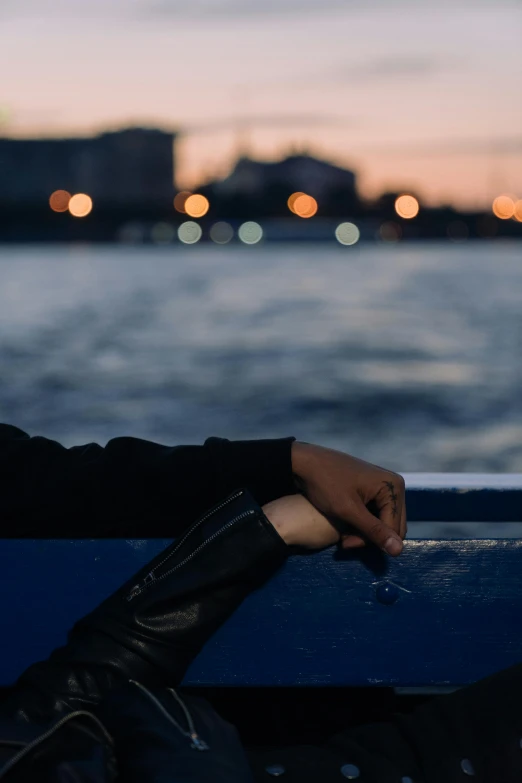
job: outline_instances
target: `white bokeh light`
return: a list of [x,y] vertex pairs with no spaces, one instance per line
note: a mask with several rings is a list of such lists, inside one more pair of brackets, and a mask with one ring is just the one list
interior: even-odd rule
[[343,222],[336,227],[335,234],[336,238],[340,244],[347,246],[356,244],[360,238],[360,230],[354,223],[348,222]]
[[212,225],[209,233],[211,240],[217,244],[226,244],[231,241],[234,235],[234,231],[232,227],[229,223],[220,221]]
[[178,239],[185,244],[193,244],[198,242],[202,236],[202,230],[200,225],[193,221],[186,221],[179,226],[178,231]]
[[246,244],[256,244],[262,239],[263,233],[262,227],[257,223],[253,221],[247,221],[240,226],[238,230],[238,236],[241,241]]
[[173,226],[164,222],[159,222],[154,225],[151,230],[151,239],[155,244],[162,245],[170,244],[173,240],[175,236],[175,230]]

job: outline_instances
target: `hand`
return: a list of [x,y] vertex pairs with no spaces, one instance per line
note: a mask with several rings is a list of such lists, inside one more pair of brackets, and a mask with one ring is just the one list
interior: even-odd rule
[[332,524],[302,495],[298,494],[283,497],[268,503],[262,507],[263,512],[286,543],[291,546],[299,546],[311,549],[321,549],[332,545],[340,541],[341,536]]
[[[343,549],[363,546],[369,541],[374,543],[389,554],[396,557],[402,550],[402,540],[407,533],[404,479],[398,474],[338,451],[306,443],[294,442],[292,446],[292,466],[297,487],[320,512],[337,524],[341,534]],[[370,512],[368,506],[375,510],[377,516]]]

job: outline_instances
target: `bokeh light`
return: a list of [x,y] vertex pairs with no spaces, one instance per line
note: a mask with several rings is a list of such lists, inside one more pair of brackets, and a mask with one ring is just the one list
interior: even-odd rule
[[55,190],[51,195],[49,199],[49,204],[52,210],[59,213],[68,211],[69,203],[71,198],[71,194],[65,190]]
[[263,233],[262,227],[257,223],[253,221],[247,221],[240,226],[238,230],[238,236],[241,241],[246,244],[256,244],[262,239]]
[[193,244],[198,242],[202,236],[202,230],[200,225],[193,221],[186,221],[179,226],[178,233],[179,240],[185,244]]
[[185,214],[185,203],[189,196],[193,194],[189,191],[180,191],[175,195],[173,204],[175,209],[179,212]]
[[461,220],[457,220],[449,223],[447,227],[447,234],[449,239],[454,242],[463,241],[467,240],[469,236],[469,229],[466,223]]
[[304,194],[296,198],[293,203],[293,210],[295,214],[302,218],[310,218],[316,214],[318,209],[317,201],[311,196]]
[[288,208],[295,214],[294,205],[296,199],[302,196],[306,196],[307,195],[303,192],[293,192],[288,199],[287,204]]
[[143,243],[145,236],[145,228],[140,222],[125,222],[118,230],[117,237],[120,242],[127,244],[139,244]]
[[517,221],[522,223],[522,198],[515,203],[514,217]]
[[380,227],[377,233],[377,238],[384,242],[392,243],[397,242],[401,239],[402,235],[402,230],[400,225],[392,221],[385,221]]
[[505,220],[512,218],[515,214],[515,201],[510,195],[499,195],[493,202],[492,209],[495,216],[500,219]]
[[151,228],[151,238],[154,243],[160,245],[166,245],[171,243],[175,236],[175,229],[171,224],[163,222],[158,222]]
[[209,209],[209,202],[207,198],[200,194],[193,194],[188,197],[184,204],[185,213],[194,218],[199,218],[205,215]]
[[419,202],[415,197],[407,194],[403,194],[396,199],[395,204],[395,210],[400,217],[404,219],[413,219],[419,214]]
[[79,193],[72,196],[69,201],[68,205],[69,213],[75,217],[82,218],[88,215],[92,211],[93,205],[92,199],[86,194]]
[[226,244],[232,240],[234,233],[232,226],[226,222],[218,222],[213,224],[209,232],[211,240],[217,244]]
[[356,244],[360,238],[360,230],[354,223],[348,222],[344,222],[336,227],[335,234],[336,238],[341,245],[350,246]]

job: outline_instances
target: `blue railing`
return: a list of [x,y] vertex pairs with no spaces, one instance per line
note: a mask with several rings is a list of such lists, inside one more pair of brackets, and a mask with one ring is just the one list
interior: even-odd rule
[[[409,538],[399,559],[388,558],[374,548],[341,553],[334,549],[304,557],[293,557],[264,588],[251,595],[206,647],[188,672],[185,684],[241,686],[286,685],[324,685],[461,686],[520,661],[522,654],[522,475],[406,474]],[[67,629],[170,542],[169,538],[145,540],[0,540],[0,565],[2,576],[2,633],[0,684],[8,684],[30,663],[45,656],[65,639]]]

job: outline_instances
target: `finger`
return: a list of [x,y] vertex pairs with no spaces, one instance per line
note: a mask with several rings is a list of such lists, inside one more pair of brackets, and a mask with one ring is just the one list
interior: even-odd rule
[[393,531],[399,535],[401,535],[401,524],[400,509],[397,505],[393,506],[391,502],[386,502],[379,510],[379,519]]
[[361,504],[354,508],[352,512],[349,516],[349,522],[357,528],[357,530],[373,543],[392,556],[398,556],[402,550],[403,546],[401,538],[395,530],[379,518],[370,513],[362,502]]
[[401,509],[401,538],[405,539],[407,532],[407,523],[406,502],[404,497]]
[[378,511],[379,518],[403,538],[405,534],[405,526],[402,519],[402,513],[405,497],[405,488],[402,476],[391,474],[389,480],[383,481],[380,489],[373,501]]
[[399,534],[403,540],[406,536],[407,531],[406,510],[405,489],[404,486],[398,488],[398,493],[399,496],[398,501],[399,523]]
[[344,520],[338,518],[330,519],[330,521],[340,533],[341,543],[341,548],[356,548],[366,546],[366,541],[364,538],[357,534],[357,529]]
[[362,538],[358,536],[354,535],[343,536],[341,543],[341,547],[344,549],[348,549],[361,548],[366,546],[366,541]]
[[406,491],[404,479],[399,473],[398,478],[398,488],[397,492],[399,496],[400,522],[400,534],[402,539],[406,538],[407,530],[406,507]]

